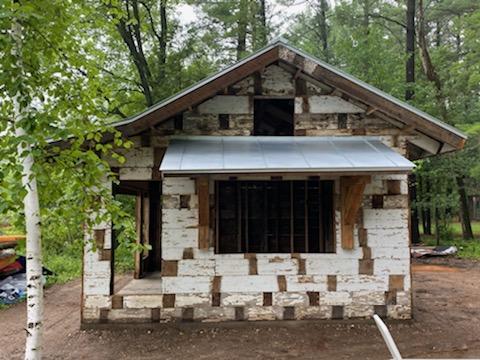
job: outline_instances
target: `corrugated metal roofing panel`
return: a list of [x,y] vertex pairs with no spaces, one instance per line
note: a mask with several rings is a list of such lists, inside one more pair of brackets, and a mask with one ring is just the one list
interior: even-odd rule
[[194,136],[190,137],[178,137],[172,139],[159,169],[165,174],[222,173],[289,172],[329,172],[382,171],[386,172],[409,171],[413,169],[414,164],[382,143],[380,139],[375,137],[279,137],[247,136],[243,137],[227,136]]

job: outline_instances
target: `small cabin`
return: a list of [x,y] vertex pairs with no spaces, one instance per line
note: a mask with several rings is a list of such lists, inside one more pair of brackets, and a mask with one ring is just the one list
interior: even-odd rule
[[149,245],[147,250],[135,254],[135,274],[117,288],[113,264],[117,242],[111,223],[105,222],[86,234],[82,290],[82,323],[127,322],[281,320],[369,318],[374,314],[393,319],[408,319],[412,314],[409,225],[409,194],[408,177],[414,167],[412,160],[463,148],[465,137],[459,130],[295,48],[280,38],[246,58],[131,118],[115,123],[116,128],[135,145],[124,153],[125,163],[109,162],[120,182],[104,184],[115,194],[135,196],[137,243]]

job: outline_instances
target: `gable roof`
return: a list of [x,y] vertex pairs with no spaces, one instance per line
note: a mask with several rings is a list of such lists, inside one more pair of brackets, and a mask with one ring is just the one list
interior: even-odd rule
[[433,154],[455,150],[463,148],[465,141],[467,137],[461,131],[418,109],[368,84],[345,72],[290,45],[282,38],[278,38],[266,46],[236,63],[216,73],[172,96],[152,106],[141,113],[113,124],[115,128],[128,136],[135,135],[147,130],[164,121],[216,95],[222,90],[275,62],[281,61],[313,81],[318,81],[332,87],[348,97],[367,105],[370,111],[375,112],[387,120],[395,121],[398,127],[407,127],[419,135],[420,141],[416,145]]

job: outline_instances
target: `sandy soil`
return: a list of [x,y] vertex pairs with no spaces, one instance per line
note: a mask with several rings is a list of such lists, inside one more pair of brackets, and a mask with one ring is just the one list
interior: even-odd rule
[[[371,320],[353,321],[280,322],[212,324],[142,325],[118,327],[111,329],[79,330],[79,305],[80,281],[74,281],[67,284],[50,288],[46,292],[45,359],[189,359],[288,359],[292,358],[313,359],[388,359],[388,353],[377,329]],[[480,263],[476,263],[457,260],[424,260],[415,262],[413,275],[415,319],[411,321],[391,321],[388,325],[404,357],[445,358],[480,358]],[[0,359],[21,359],[24,340],[25,303],[0,311]]]

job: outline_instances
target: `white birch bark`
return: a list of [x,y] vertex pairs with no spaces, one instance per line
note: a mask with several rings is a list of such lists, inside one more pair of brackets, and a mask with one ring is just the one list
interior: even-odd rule
[[[18,145],[17,150],[18,158],[22,165],[22,184],[27,193],[24,199],[24,207],[26,227],[26,255],[27,303],[27,317],[25,359],[32,360],[41,359],[43,318],[43,294],[42,271],[41,239],[39,198],[37,188],[37,183],[33,170],[34,160],[31,150],[31,145],[27,143],[23,142]],[[14,42],[14,54],[16,55],[19,78],[17,81],[22,81],[23,68],[22,53],[22,26],[14,19],[11,32]],[[15,134],[17,138],[24,136],[26,133],[21,124],[26,115],[26,111],[22,99],[23,94],[19,91],[13,99],[14,107],[14,120]]]

